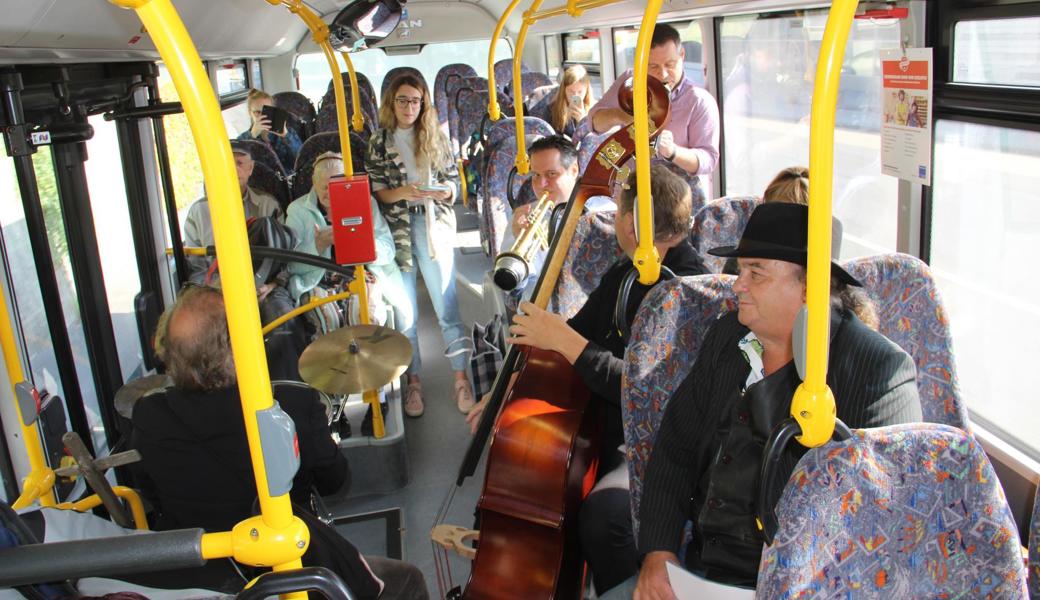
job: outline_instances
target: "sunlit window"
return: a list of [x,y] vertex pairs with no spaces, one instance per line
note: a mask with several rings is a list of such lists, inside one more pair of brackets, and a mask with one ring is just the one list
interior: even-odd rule
[[940,120],[936,130],[930,262],[950,317],[962,394],[973,413],[1005,432],[1040,457],[1040,405],[1024,400],[1023,379],[1036,368],[1034,341],[1040,337],[1040,279],[1036,278],[1035,255],[1040,243],[1040,202],[1035,191],[1040,187],[1040,133],[1009,128]]
[[1001,19],[957,22],[955,26],[953,51],[954,59],[953,81],[957,82],[1035,87],[1040,86],[1040,16],[1029,18]]
[[[767,18],[752,15],[723,18],[719,29],[725,149],[725,195],[759,195],[777,172],[789,166],[808,165],[810,112],[817,57],[828,12],[822,10]],[[880,174],[880,49],[899,47],[900,24],[898,20],[855,20],[846,49],[836,115],[833,207],[835,215],[842,220],[845,233],[841,256],[847,258],[896,250],[898,213],[897,179]]]

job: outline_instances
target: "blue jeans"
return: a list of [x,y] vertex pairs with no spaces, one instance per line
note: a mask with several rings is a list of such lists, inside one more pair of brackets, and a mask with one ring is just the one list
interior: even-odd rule
[[[411,222],[411,238],[414,263],[417,269],[421,271],[441,329],[447,355],[454,371],[464,371],[468,369],[471,347],[471,341],[462,322],[457,298],[454,265],[454,251],[452,247],[438,248],[437,259],[431,258],[427,238],[427,227],[425,215],[413,215]],[[413,346],[412,363],[407,371],[408,375],[418,375],[421,371],[421,361],[418,339],[418,307],[416,283],[416,269],[402,273],[404,287],[412,307],[412,314],[416,316],[411,325],[403,330]]]

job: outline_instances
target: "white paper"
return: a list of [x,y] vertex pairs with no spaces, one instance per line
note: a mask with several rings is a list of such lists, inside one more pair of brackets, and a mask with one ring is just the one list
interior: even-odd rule
[[702,578],[689,572],[670,562],[666,564],[668,577],[674,593],[679,600],[754,600],[755,596],[754,590],[729,586],[716,583]]
[[932,174],[931,156],[933,115],[932,108],[932,49],[928,48],[881,50],[882,75],[881,120],[881,173],[930,186]]

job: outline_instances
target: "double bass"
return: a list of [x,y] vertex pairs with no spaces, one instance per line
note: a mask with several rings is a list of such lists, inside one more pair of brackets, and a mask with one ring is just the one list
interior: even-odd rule
[[[460,597],[469,600],[520,598],[527,600],[579,599],[585,584],[576,526],[578,508],[596,480],[598,448],[599,410],[589,402],[591,394],[572,366],[559,353],[528,347],[512,346],[493,386],[490,400],[462,464],[456,486],[473,474],[486,442],[493,429],[483,489],[477,507],[480,530],[470,577]],[[556,231],[534,291],[532,302],[543,309],[547,306],[586,200],[594,196],[614,196],[615,186],[627,179],[626,162],[634,156],[634,125],[621,128],[601,143],[571,195],[560,227]],[[669,116],[668,90],[659,81],[648,77],[648,108],[651,140],[660,133]],[[631,80],[619,93],[620,107],[632,113]],[[463,534],[456,537],[455,548],[465,555],[473,555],[472,548],[460,548],[461,537],[473,538],[473,533],[454,528]],[[438,538],[438,525],[433,534],[438,544],[450,543]],[[437,521],[442,522],[451,494]],[[512,386],[508,385],[514,371],[517,375]]]

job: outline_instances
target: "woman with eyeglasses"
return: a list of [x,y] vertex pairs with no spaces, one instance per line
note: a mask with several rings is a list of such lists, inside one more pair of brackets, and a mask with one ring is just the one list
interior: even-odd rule
[[[455,283],[454,250],[456,223],[452,205],[458,188],[457,171],[446,136],[439,129],[437,116],[425,80],[410,74],[403,74],[393,80],[383,96],[379,112],[379,129],[370,138],[365,158],[365,164],[374,193],[393,236],[397,263],[401,270],[412,313],[418,315],[416,280],[416,268],[420,270],[437,315],[448,357],[455,375],[454,388],[456,407],[467,414],[474,404],[473,394],[467,374],[471,344],[460,315]],[[416,319],[405,332],[413,347],[412,362],[407,372],[409,378],[404,407],[407,416],[416,417],[423,415],[424,403],[420,379],[421,366]]]

